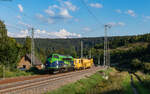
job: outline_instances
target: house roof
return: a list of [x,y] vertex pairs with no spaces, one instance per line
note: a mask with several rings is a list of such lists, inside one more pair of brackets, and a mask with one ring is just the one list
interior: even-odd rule
[[[34,55],[35,62],[33,62],[33,65],[41,65],[43,63],[35,56]],[[31,54],[26,54],[25,57],[29,59],[28,60],[30,61],[31,64]]]

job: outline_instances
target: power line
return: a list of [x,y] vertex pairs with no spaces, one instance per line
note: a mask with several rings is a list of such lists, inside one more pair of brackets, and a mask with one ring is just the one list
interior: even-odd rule
[[[0,5],[6,8],[10,9],[16,13],[17,11],[19,14],[19,10],[18,12],[15,8],[9,6],[5,6],[1,4]],[[30,16],[24,13],[20,13],[23,14],[21,15],[28,18],[32,20],[36,17],[34,17]],[[27,26],[29,28],[33,28],[33,26],[30,26],[30,27],[26,25],[24,26]],[[39,25],[38,23],[37,25]],[[41,24],[40,23],[40,25],[41,25]],[[35,28],[35,27],[34,26],[34,28]],[[37,27],[37,29],[38,29],[38,28]]]
[[[34,24],[38,25],[38,27],[31,26],[30,29],[32,28],[39,29],[39,26],[46,26],[44,25],[43,24],[43,23],[39,21]],[[12,7],[8,6],[7,6],[0,4],[0,5],[13,11],[16,12],[21,13],[19,11]],[[31,19],[30,21],[36,18],[34,17],[33,17],[24,13],[23,11],[21,14],[21,15],[25,17],[30,18],[28,20]],[[25,19],[24,18],[24,20],[25,20]],[[36,20],[35,19],[35,21],[36,21]],[[27,25],[27,27],[28,27],[28,26]],[[27,20],[26,20],[26,21],[27,21]]]
[[93,17],[98,24],[105,25],[102,23],[101,22],[95,15],[89,8],[85,2],[84,0],[80,0],[80,1],[85,7],[90,15],[93,16]]
[[[19,11],[12,7],[8,6],[7,6],[0,4],[2,6],[9,9],[13,10],[14,12],[18,12],[19,14]],[[33,19],[34,17],[28,15],[22,12],[21,14],[26,17]]]
[[5,24],[6,26],[7,28],[7,26],[11,28],[13,28],[20,31],[23,30],[24,30],[24,29],[16,27],[16,26]]

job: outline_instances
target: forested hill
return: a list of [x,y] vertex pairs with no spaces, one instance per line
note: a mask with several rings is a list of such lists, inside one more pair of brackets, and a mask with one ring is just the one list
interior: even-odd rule
[[[61,53],[60,49],[61,50],[65,50],[65,53],[63,54],[66,54],[71,51],[73,50],[79,53],[81,44],[81,40],[82,40],[84,45],[84,49],[89,49],[93,47],[97,44],[99,44],[103,43],[103,37],[98,37],[100,38],[77,38],[61,39],[43,39],[41,38],[35,39],[35,47],[38,49],[42,49],[48,51],[48,50],[53,51],[55,51]],[[25,43],[25,38],[15,38],[18,43],[23,44]]]
[[[103,37],[97,37],[93,38],[89,37],[91,38],[76,38],[60,39],[52,39],[36,38],[35,41],[35,48],[38,50],[43,50],[46,55],[51,54],[49,53],[56,52],[62,54],[66,54],[76,56],[78,56],[79,58],[80,54],[80,49],[81,41],[82,39],[84,46],[83,44],[84,51],[84,55],[88,55],[88,53],[89,49],[94,48],[96,48],[103,49],[103,45],[104,39]],[[150,34],[143,34],[145,35],[131,36],[120,36],[110,37],[108,38],[109,42],[109,45],[111,49],[113,49],[117,47],[123,46],[129,43],[144,42],[149,40],[149,38]],[[25,38],[15,38],[18,43],[23,44],[25,43]]]
[[[103,45],[104,39],[103,37],[88,37],[90,38],[86,37],[88,38],[74,38],[62,39],[58,39],[38,38],[35,39],[35,44],[36,48],[48,49],[52,49],[54,50],[62,48],[70,48],[75,47],[75,48],[77,52],[79,48],[80,50],[80,46],[81,40],[82,40],[84,44],[84,47],[85,49],[94,47],[98,44],[99,44]],[[109,44],[113,43],[113,45],[111,45],[113,46],[109,45],[114,48],[114,46],[118,46],[116,47],[124,45],[124,43],[129,42],[127,43],[132,43],[137,41],[138,42],[143,41],[144,36],[146,37],[144,38],[148,38],[146,36],[150,35],[148,34],[143,34],[145,35],[132,36],[121,36],[109,37],[108,39],[111,43]],[[25,38],[15,38],[18,43],[23,44],[25,43]],[[138,39],[138,40],[135,39],[139,38]],[[116,44],[118,45],[115,45]]]
[[[85,47],[90,47],[95,45],[99,43],[102,43],[103,41],[103,37],[96,37],[94,38],[74,38],[60,39],[52,39],[44,38],[46,39],[42,38],[36,38],[35,41],[36,46],[40,47],[41,48],[45,48],[49,47],[52,48],[50,47],[58,48],[63,47],[67,48],[71,46],[74,46],[78,48],[80,45],[82,39],[83,43],[84,41]],[[25,38],[15,38],[17,42],[21,43],[22,45],[25,41]]]

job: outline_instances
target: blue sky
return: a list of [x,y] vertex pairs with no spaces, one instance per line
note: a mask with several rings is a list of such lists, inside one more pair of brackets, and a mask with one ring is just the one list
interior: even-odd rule
[[0,0],[0,19],[4,21],[7,27],[8,31],[8,35],[14,37],[24,37],[29,36],[31,32],[30,28],[34,26],[35,33],[35,37],[48,38],[60,38],[83,37],[99,37],[104,36],[104,26],[105,24],[109,24],[113,27],[112,28],[108,30],[109,37],[110,36],[116,36],[133,35],[149,33],[150,31],[150,11],[149,13],[150,5],[150,0]]

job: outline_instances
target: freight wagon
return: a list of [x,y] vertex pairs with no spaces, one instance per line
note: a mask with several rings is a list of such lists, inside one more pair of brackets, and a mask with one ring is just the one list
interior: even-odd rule
[[79,59],[74,59],[74,69],[82,69],[91,68],[93,65],[93,59],[90,59],[83,58]]

